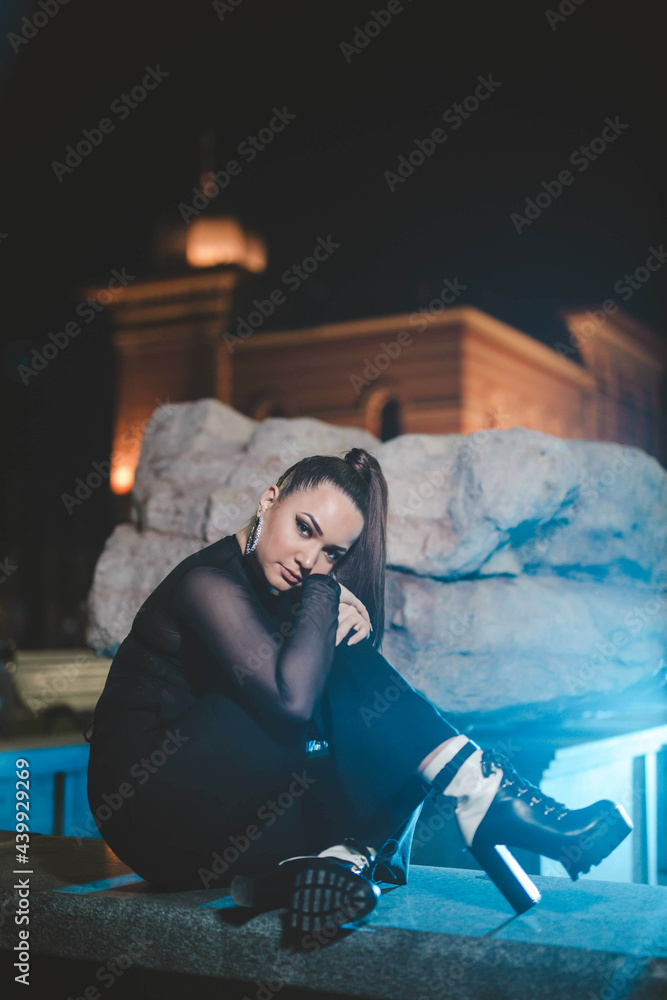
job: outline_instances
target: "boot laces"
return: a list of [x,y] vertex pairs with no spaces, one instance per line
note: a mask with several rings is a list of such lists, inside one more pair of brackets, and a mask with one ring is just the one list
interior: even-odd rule
[[569,812],[568,808],[562,803],[544,793],[536,786],[521,777],[516,770],[505,753],[495,749],[482,751],[481,766],[484,777],[489,777],[492,773],[493,764],[503,771],[503,780],[500,787],[504,789],[511,788],[511,794],[528,801],[531,807],[539,805],[545,816],[557,809],[559,813],[556,818],[560,820]]

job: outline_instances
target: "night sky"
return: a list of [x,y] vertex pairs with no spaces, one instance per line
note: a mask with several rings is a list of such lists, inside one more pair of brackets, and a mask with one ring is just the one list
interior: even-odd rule
[[[3,548],[29,568],[28,549],[44,541],[102,544],[114,525],[105,490],[70,516],[61,501],[76,477],[110,453],[113,399],[113,356],[103,313],[26,385],[16,379],[17,356],[76,318],[77,291],[85,282],[107,282],[114,268],[141,277],[155,272],[150,247],[157,220],[180,222],[179,204],[191,204],[199,170],[199,132],[216,129],[216,170],[235,158],[242,170],[211,203],[210,211],[232,213],[268,242],[270,268],[243,288],[238,307],[282,284],[281,274],[310,254],[319,236],[341,244],[316,273],[291,293],[264,328],[282,328],[411,311],[438,294],[446,277],[466,287],[457,301],[474,305],[552,345],[564,337],[558,309],[597,305],[608,297],[664,335],[665,267],[623,302],[613,287],[667,240],[665,229],[663,41],[654,4],[613,5],[596,0],[548,6],[538,3],[348,3],[189,0],[180,4],[70,1],[45,20],[40,6],[13,0],[2,11],[3,205],[0,220],[3,292],[3,466],[11,482],[3,497]],[[568,168],[573,181],[519,233],[511,217]],[[58,176],[53,165],[106,117],[114,126],[80,164]],[[437,128],[447,136],[404,181],[391,180],[400,163]],[[268,126],[277,109],[295,117],[253,159],[242,144]],[[121,103],[150,68],[160,81],[134,109]],[[456,110],[481,84],[492,80],[477,108],[461,117]],[[612,140],[593,151],[608,118],[617,123]],[[42,0],[51,12],[58,0]]]

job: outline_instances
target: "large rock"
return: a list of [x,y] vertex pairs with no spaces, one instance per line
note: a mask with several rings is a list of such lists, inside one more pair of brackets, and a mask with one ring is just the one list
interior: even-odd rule
[[214,400],[203,399],[193,403],[164,405],[155,411],[142,441],[141,454],[132,494],[132,521],[140,531],[153,530],[169,535],[179,535],[187,538],[206,539],[210,498],[217,485],[226,481],[235,463],[239,462],[245,448],[259,425],[253,420]]
[[481,431],[471,435],[404,435],[383,444],[361,429],[329,425],[314,419],[270,418],[258,424],[214,399],[160,408],[144,441],[133,497],[133,524],[117,527],[99,560],[90,597],[90,645],[111,654],[128,631],[134,613],[156,584],[186,555],[238,529],[249,519],[263,490],[299,459],[312,454],[342,454],[353,446],[365,447],[379,459],[389,486],[388,561],[384,655],[439,707],[453,713],[490,712],[507,707],[545,705],[586,695],[621,691],[663,670],[667,643],[667,475],[658,462],[637,448],[611,443],[565,440],[522,428]]
[[167,536],[151,529],[140,534],[133,525],[124,524],[116,527],[106,544],[95,570],[93,583],[88,600],[89,627],[87,637],[88,645],[102,655],[109,656],[114,654],[123,638],[128,634],[137,611],[145,599],[167,574],[182,560],[205,545],[206,541],[175,535]]
[[390,486],[388,564],[422,574],[450,580],[475,575],[549,571],[568,577],[623,580],[659,587],[667,585],[667,475],[659,463],[640,449],[612,443],[565,440],[522,428],[480,431],[468,436],[403,435],[381,445],[378,456]]
[[490,577],[448,583],[389,571],[387,593],[390,627],[386,632],[382,652],[420,691],[448,713],[482,713],[518,705],[529,705],[623,690],[658,670],[667,645],[667,595],[634,588],[545,576]]

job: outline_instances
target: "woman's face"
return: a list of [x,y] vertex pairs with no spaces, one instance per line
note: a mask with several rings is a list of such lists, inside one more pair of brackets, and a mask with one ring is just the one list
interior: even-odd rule
[[[346,495],[332,487],[324,486],[305,492],[293,494],[281,503],[277,503],[279,488],[273,485],[264,492],[259,504],[264,515],[262,530],[253,553],[268,583],[278,590],[287,591],[300,586],[305,578],[312,573],[328,574],[356,540],[363,529],[363,517]],[[244,533],[242,545],[243,551],[249,530]]]

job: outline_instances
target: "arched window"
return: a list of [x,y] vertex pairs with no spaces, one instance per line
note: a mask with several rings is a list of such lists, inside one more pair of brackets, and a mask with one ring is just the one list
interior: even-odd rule
[[379,439],[384,442],[393,439],[401,434],[401,423],[400,404],[397,399],[393,398],[386,402],[381,411],[380,418]]
[[288,411],[283,402],[275,395],[268,396],[264,395],[254,401],[250,408],[249,416],[258,421],[262,421],[268,417],[290,417],[295,415]]
[[373,434],[382,441],[387,441],[402,433],[401,418],[401,402],[397,396],[395,386],[386,384],[378,385],[362,396],[360,403],[360,408],[363,413],[363,424],[366,430]]
[[613,390],[613,381],[610,354],[605,348],[599,347],[596,353],[595,360],[595,373],[598,387],[601,392],[607,394],[612,394]]

